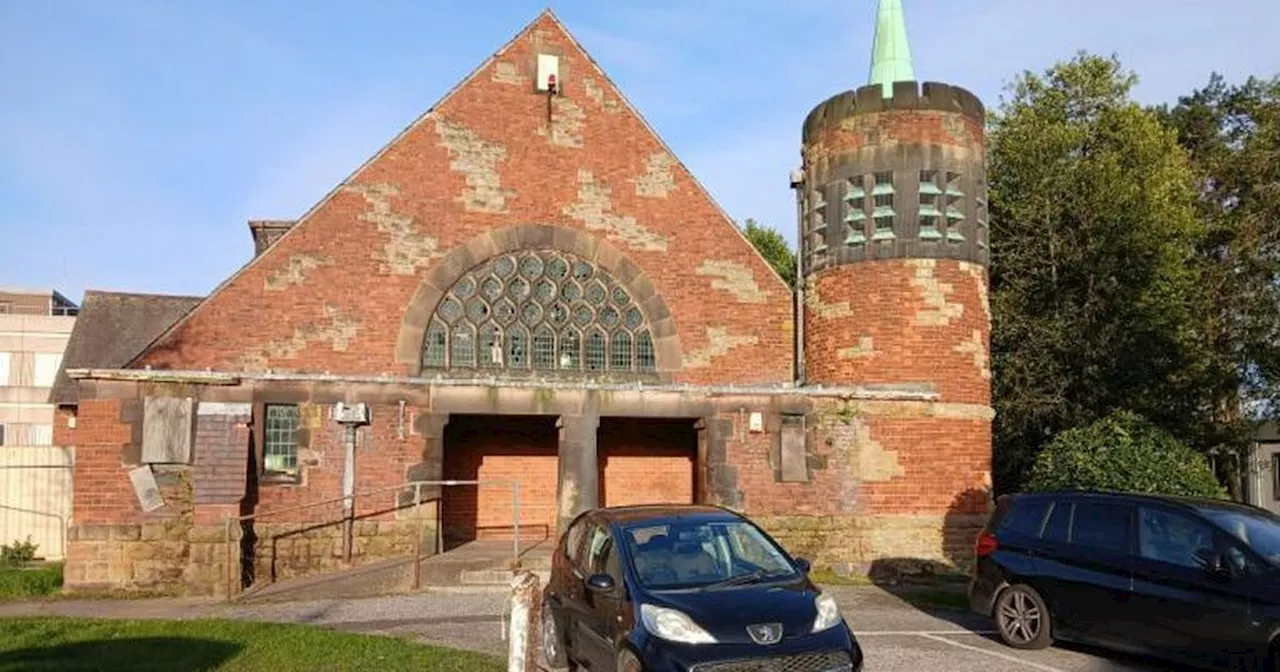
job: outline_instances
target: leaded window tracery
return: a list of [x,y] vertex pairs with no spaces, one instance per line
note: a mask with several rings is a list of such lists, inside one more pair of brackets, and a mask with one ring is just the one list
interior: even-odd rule
[[644,373],[656,371],[655,353],[648,319],[628,291],[607,272],[589,261],[558,251],[530,250],[500,255],[468,271],[445,294],[436,307],[425,334],[422,357],[424,372],[435,370],[497,369],[524,371],[607,373]]

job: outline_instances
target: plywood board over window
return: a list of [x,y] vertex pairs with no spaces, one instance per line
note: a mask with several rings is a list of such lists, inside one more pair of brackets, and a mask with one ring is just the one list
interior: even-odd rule
[[190,463],[194,429],[194,400],[190,398],[164,397],[146,397],[145,402],[142,459],[143,463],[178,464]]

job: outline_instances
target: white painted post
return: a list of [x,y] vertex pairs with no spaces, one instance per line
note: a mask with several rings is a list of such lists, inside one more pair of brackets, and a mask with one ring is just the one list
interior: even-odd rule
[[511,619],[508,627],[509,645],[508,672],[537,672],[540,625],[539,621],[540,617],[540,582],[536,574],[526,571],[514,574],[512,581]]

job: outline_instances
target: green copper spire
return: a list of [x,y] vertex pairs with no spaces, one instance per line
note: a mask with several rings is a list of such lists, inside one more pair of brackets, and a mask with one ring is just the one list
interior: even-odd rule
[[893,83],[901,81],[915,81],[915,76],[907,34],[905,16],[901,0],[879,0],[878,12],[873,45],[873,53],[868,84],[883,86],[883,95],[887,98],[892,97]]

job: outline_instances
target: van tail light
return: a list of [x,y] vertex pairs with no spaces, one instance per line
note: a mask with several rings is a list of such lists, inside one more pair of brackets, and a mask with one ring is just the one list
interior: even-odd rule
[[975,554],[979,557],[987,556],[994,552],[997,548],[997,543],[996,536],[992,533],[988,531],[983,531],[978,537],[975,546]]

